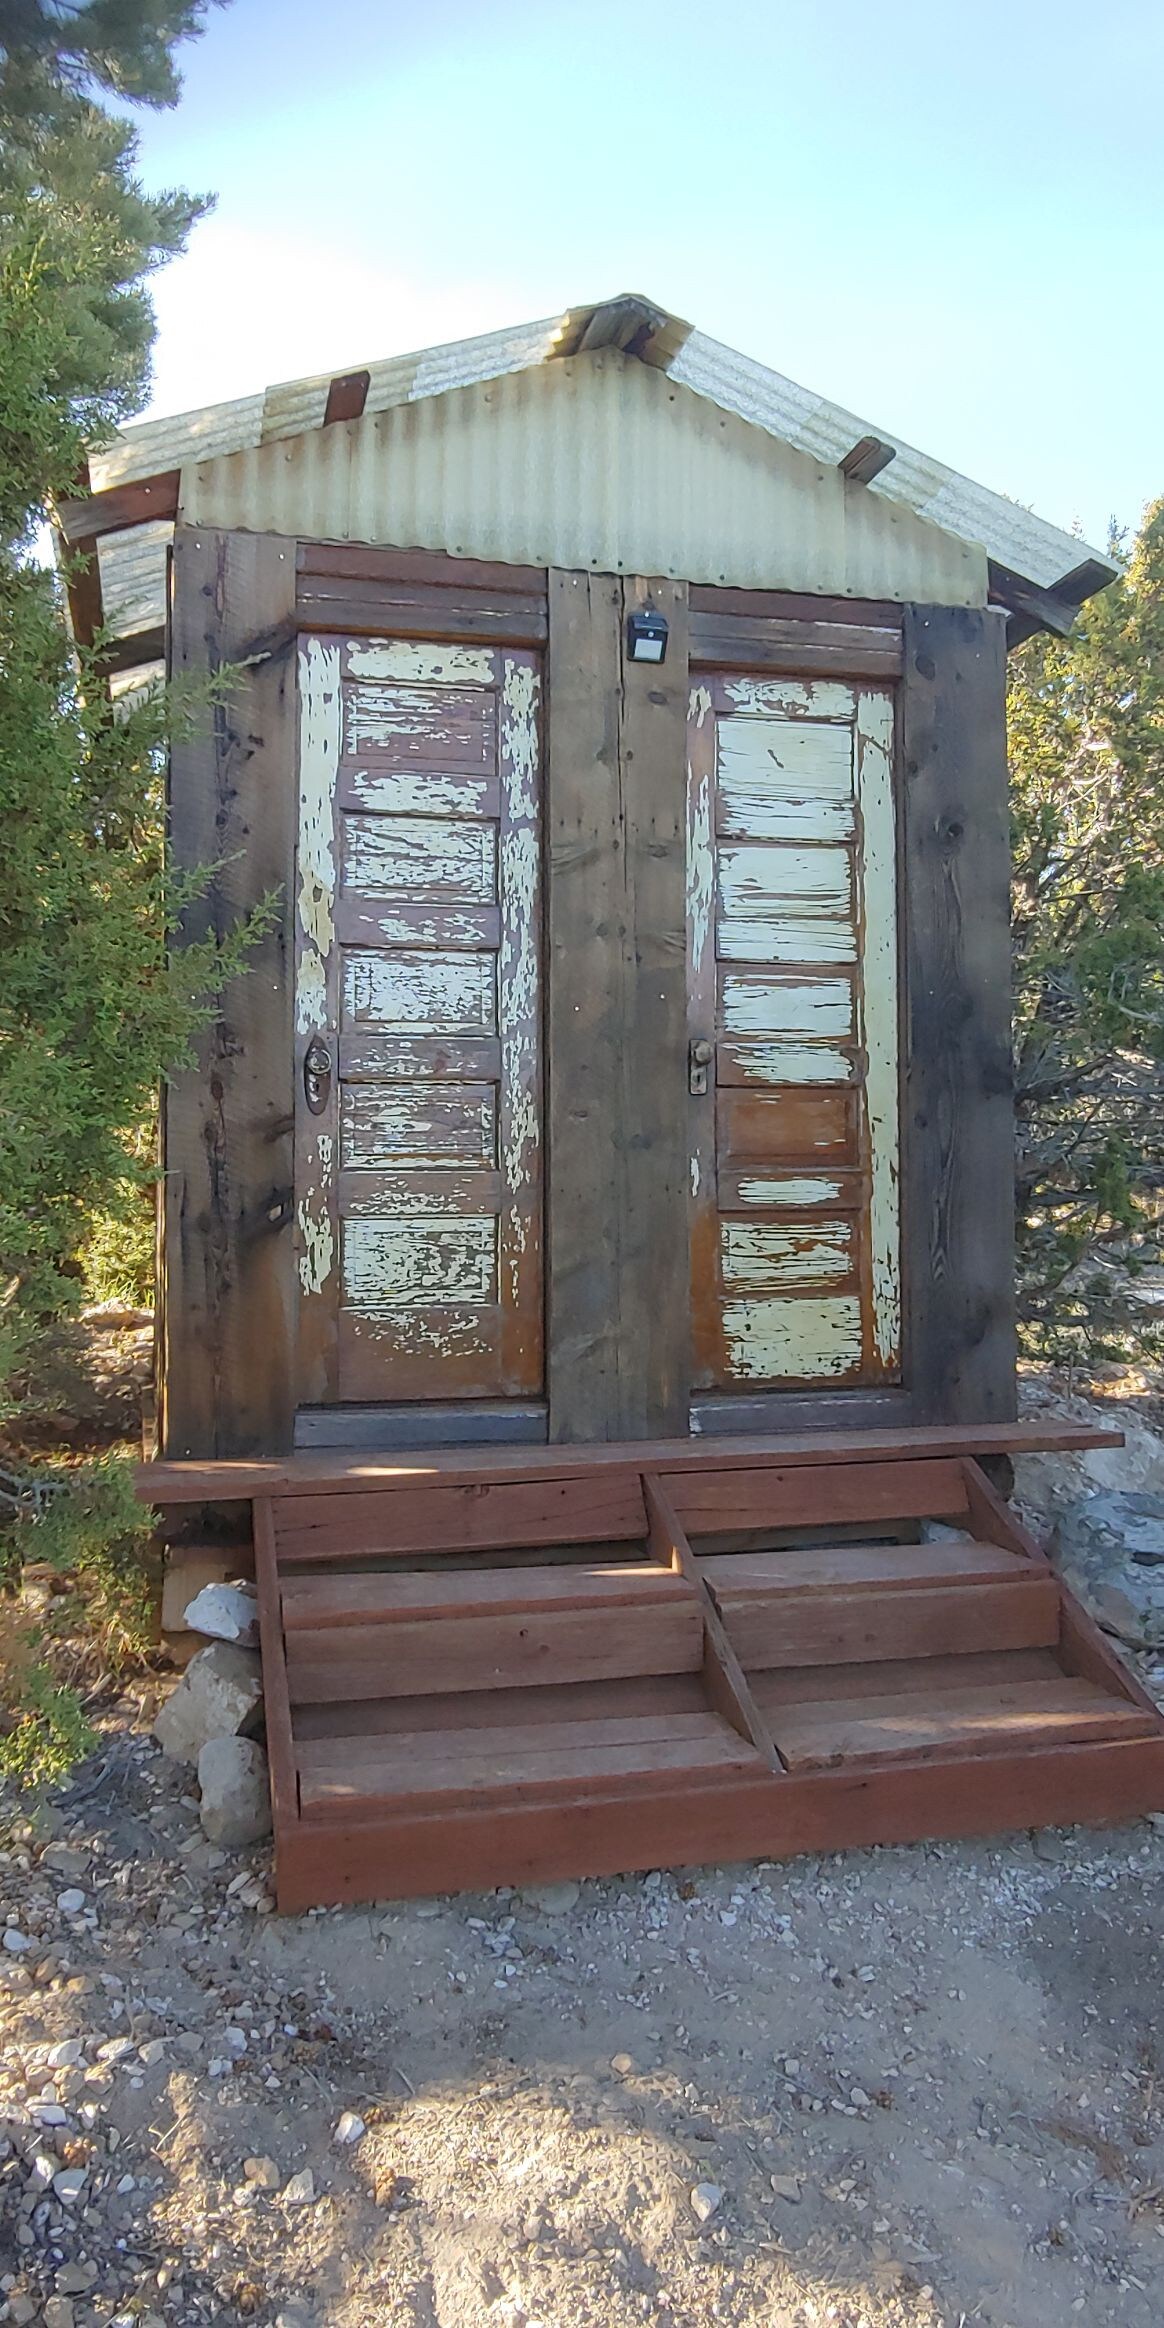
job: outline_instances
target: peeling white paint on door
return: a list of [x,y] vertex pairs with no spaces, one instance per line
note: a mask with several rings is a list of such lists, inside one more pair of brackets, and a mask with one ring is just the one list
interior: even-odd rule
[[832,1044],[800,1044],[758,1040],[731,1045],[731,1058],[736,1080],[764,1085],[849,1084],[854,1080],[855,1061],[852,1055]]
[[374,1170],[390,1169],[400,1164],[495,1164],[497,1159],[497,1111],[495,1086],[439,1083],[394,1086],[385,1083],[346,1086],[342,1092],[341,1117],[342,1161],[347,1168]]
[[737,1189],[738,1202],[743,1206],[797,1208],[805,1208],[842,1201],[845,1185],[839,1178],[789,1175],[768,1177],[757,1175],[739,1178]]
[[795,1287],[810,1288],[846,1282],[853,1273],[853,1223],[849,1220],[813,1223],[794,1228],[766,1223],[724,1220],[721,1230],[721,1264],[725,1292],[732,1296],[761,1296]]
[[492,903],[496,896],[495,831],[492,821],[460,822],[427,816],[398,817],[352,813],[344,819],[345,874],[350,885],[369,897],[390,896],[424,902]]
[[849,980],[824,976],[809,980],[793,976],[726,973],[722,976],[721,995],[722,1026],[727,1034],[745,1036],[851,1038],[854,1032],[853,989]]
[[379,749],[396,765],[425,761],[439,765],[489,770],[494,764],[496,741],[495,701],[492,695],[448,688],[395,687],[371,682],[349,684],[344,691],[344,751],[353,757]]
[[735,711],[760,717],[781,716],[792,719],[803,718],[819,721],[835,720],[851,723],[855,717],[856,699],[853,686],[829,680],[809,681],[748,676],[727,678],[723,683],[726,699]]
[[510,1192],[502,1250],[500,1299],[517,1307],[519,1275],[527,1246],[528,1210],[522,1198],[531,1178],[539,1139],[536,1018],[539,963],[536,934],[539,851],[536,790],[540,680],[529,662],[505,658],[502,683],[500,771],[504,797],[499,876],[502,933],[498,967],[500,993],[506,998],[501,1018],[501,1164],[504,1187]]
[[358,806],[383,815],[410,816],[419,815],[475,818],[490,815],[493,778],[464,771],[448,772],[428,768],[408,767],[386,769],[364,765],[352,769],[347,778],[348,793]]
[[840,1379],[859,1370],[862,1352],[861,1304],[856,1295],[825,1298],[775,1296],[725,1302],[722,1318],[732,1371],[741,1378],[758,1381],[798,1381]]
[[351,948],[344,958],[344,1013],[351,1024],[404,1034],[492,1034],[496,1032],[495,964],[492,956],[484,953],[380,953],[370,949]]
[[298,1268],[302,1292],[309,1297],[322,1293],[335,1265],[335,1244],[330,1201],[334,1170],[334,1141],[329,1133],[320,1130],[315,1141],[316,1171],[302,1190],[296,1210],[298,1237]]
[[740,716],[720,721],[717,739],[717,826],[721,835],[758,841],[790,839],[850,841],[854,831],[852,736],[849,727],[822,722]]
[[296,1022],[299,1033],[308,1034],[327,1023],[327,959],[333,942],[336,877],[335,850],[335,792],[341,740],[340,651],[337,641],[306,637],[299,650],[300,717],[297,912],[300,942],[296,989]]
[[361,1309],[400,1306],[440,1306],[487,1303],[496,1297],[497,1217],[465,1217],[453,1222],[440,1217],[418,1215],[410,1219],[351,1218],[345,1223],[343,1235],[343,1273],[345,1297]]
[[494,684],[495,656],[488,649],[398,641],[351,642],[347,650],[347,667],[353,678],[418,685],[461,685],[488,688]]
[[887,1368],[898,1364],[901,1337],[897,957],[896,887],[897,875],[892,777],[893,723],[891,700],[884,694],[866,693],[859,700],[856,743],[859,794],[863,833],[860,869],[863,898],[864,954],[861,994],[862,1040],[866,1056],[865,1090],[871,1161],[871,1188],[869,1221],[874,1339],[879,1358]]
[[852,916],[848,912],[841,916],[783,914],[767,919],[722,916],[717,927],[717,950],[720,961],[761,962],[776,965],[801,965],[855,963],[857,954],[856,934]]
[[850,853],[842,846],[793,847],[779,842],[721,842],[718,854],[721,910],[726,920],[735,917],[780,920],[789,905],[802,915],[819,914],[849,917],[852,911]]

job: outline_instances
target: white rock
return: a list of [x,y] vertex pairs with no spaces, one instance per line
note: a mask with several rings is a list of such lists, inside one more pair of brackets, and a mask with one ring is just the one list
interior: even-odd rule
[[337,2145],[348,2146],[357,2144],[363,2137],[366,2131],[365,2121],[356,2112],[345,2110],[335,2126],[333,2138]]
[[169,1758],[194,1764],[209,1740],[236,1736],[255,1725],[262,1700],[261,1662],[257,1654],[229,1643],[215,1642],[193,1656],[180,1681],[156,1716],[153,1733]]
[[628,2076],[633,2073],[635,2065],[632,2056],[624,2052],[612,2057],[610,2066],[615,2073],[620,2076]]
[[67,1916],[78,1916],[85,1908],[86,1896],[81,1889],[73,1887],[62,1891],[57,1897],[56,1904],[59,1912]]
[[76,2203],[81,2197],[86,2187],[88,2178],[86,2169],[78,2167],[63,2169],[53,2175],[52,2184],[54,2193],[64,2204],[71,2205]]
[[50,2049],[47,2056],[47,2068],[54,2069],[78,2065],[83,2059],[84,2048],[83,2041],[79,2039],[70,2039],[57,2042]]
[[700,2222],[705,2223],[718,2211],[723,2201],[724,2193],[721,2187],[709,2182],[702,2182],[692,2188],[689,2195],[691,2208]]
[[794,2175],[771,2174],[770,2185],[775,2195],[793,2204],[798,2204],[801,2199],[801,2185],[800,2178]]
[[312,2170],[306,2168],[291,2177],[285,2185],[281,2195],[284,2204],[290,2206],[313,2204],[316,2196]]
[[209,1739],[198,1754],[198,1775],[201,1792],[200,1817],[203,1830],[211,1841],[231,1849],[242,1848],[263,1841],[271,1832],[271,1808],[266,1756],[261,1746],[252,1739],[236,1736],[219,1736]]
[[218,1582],[204,1585],[184,1610],[185,1626],[210,1638],[251,1648],[258,1647],[259,1631],[257,1599],[254,1593],[239,1585]]
[[26,1951],[33,1947],[34,1941],[22,1933],[18,1929],[12,1927],[4,1929],[3,1938],[4,1949],[11,1954],[18,1954]]

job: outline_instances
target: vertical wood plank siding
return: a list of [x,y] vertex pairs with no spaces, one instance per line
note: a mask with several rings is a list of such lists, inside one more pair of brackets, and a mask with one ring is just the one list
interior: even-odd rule
[[[549,1040],[548,1387],[552,1441],[686,1434],[689,1342],[685,1043],[685,725],[687,692],[686,586],[551,571],[549,583]],[[649,588],[671,625],[665,666],[622,666],[623,615]]]
[[1006,1420],[1015,1409],[1013,1233],[1014,1144],[1010,1022],[1009,831],[1005,730],[1005,619],[997,611],[912,606],[905,611],[902,721],[905,951],[908,1012],[903,1168],[908,1321],[907,1371],[917,1421]]
[[169,1456],[242,1456],[286,1450],[292,1445],[295,1305],[292,1244],[287,1229],[292,1203],[292,969],[289,932],[295,841],[295,544],[275,537],[179,528],[173,549],[172,675],[204,683],[207,673],[256,657],[219,704],[198,713],[192,733],[175,742],[170,763],[170,833],[177,867],[214,866],[206,893],[187,911],[179,944],[230,931],[269,891],[280,894],[278,925],[221,997],[218,1017],[199,1040],[197,1066],[173,1078],[165,1110],[165,1217],[169,1225],[160,1398],[162,1446]]

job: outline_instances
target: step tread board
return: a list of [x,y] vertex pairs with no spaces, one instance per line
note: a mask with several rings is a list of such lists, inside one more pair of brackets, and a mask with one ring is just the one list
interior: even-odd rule
[[1051,1570],[1031,1563],[1026,1573],[951,1586],[950,1582],[903,1583],[886,1590],[840,1588],[832,1592],[789,1592],[722,1602],[724,1624],[747,1673],[776,1668],[835,1665],[1050,1647],[1059,1640],[1060,1588]]
[[760,1755],[717,1714],[703,1713],[513,1726],[491,1731],[414,1732],[375,1738],[305,1741],[298,1748],[301,1815],[308,1818],[354,1809],[424,1811],[461,1803],[484,1807],[498,1797],[514,1801],[569,1797],[592,1790],[619,1791],[660,1778],[677,1784],[766,1773]]
[[539,1609],[610,1608],[656,1604],[693,1591],[685,1579],[654,1562],[585,1563],[527,1567],[300,1576],[282,1580],[281,1593],[284,1625],[286,1632],[389,1622],[396,1618],[454,1619],[482,1614]]
[[703,1612],[696,1594],[679,1592],[619,1606],[506,1608],[471,1613],[458,1622],[402,1614],[394,1623],[291,1629],[284,1636],[288,1681],[292,1705],[371,1697],[408,1696],[585,1681],[699,1670],[703,1654]]
[[518,1724],[552,1729],[564,1722],[639,1715],[690,1715],[709,1711],[700,1671],[677,1674],[629,1677],[506,1689],[436,1693],[402,1698],[369,1699],[296,1706],[294,1728],[296,1739],[334,1740],[415,1732],[491,1732]]
[[1066,1675],[1056,1650],[1046,1647],[1021,1650],[974,1652],[845,1665],[774,1668],[752,1675],[751,1688],[770,1724],[778,1720],[781,1708],[810,1703],[987,1688],[1031,1681],[1058,1682]]
[[1011,1550],[966,1535],[953,1542],[946,1540],[923,1544],[841,1545],[718,1554],[699,1559],[700,1573],[725,1608],[785,1594],[940,1585],[1027,1578],[1037,1565]]
[[1063,1676],[1059,1681],[1025,1682],[991,1687],[854,1700],[812,1701],[778,1711],[772,1720],[778,1749],[789,1770],[825,1769],[843,1762],[881,1762],[949,1752],[1015,1751],[1095,1740],[1149,1736],[1155,1727],[1149,1715],[1089,1682]]

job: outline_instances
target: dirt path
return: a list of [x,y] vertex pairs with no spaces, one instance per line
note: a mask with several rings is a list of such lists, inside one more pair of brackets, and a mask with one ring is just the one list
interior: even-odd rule
[[[62,1799],[52,1842],[11,1841],[0,1867],[6,1935],[0,1954],[0,2287],[10,2319],[57,2328],[246,2320],[344,2328],[620,2328],[625,2324],[989,2328],[1158,2328],[1164,2230],[1164,2076],[1158,2029],[1164,1899],[1164,1834],[1147,1823],[1106,1838],[1062,1834],[1001,1847],[927,1847],[325,1915],[288,1922],[270,1915],[263,1861],[222,1863],[204,1842],[182,1778],[130,1722],[109,1731],[105,1763]],[[362,2138],[336,2143],[343,2112],[365,2121]]]

